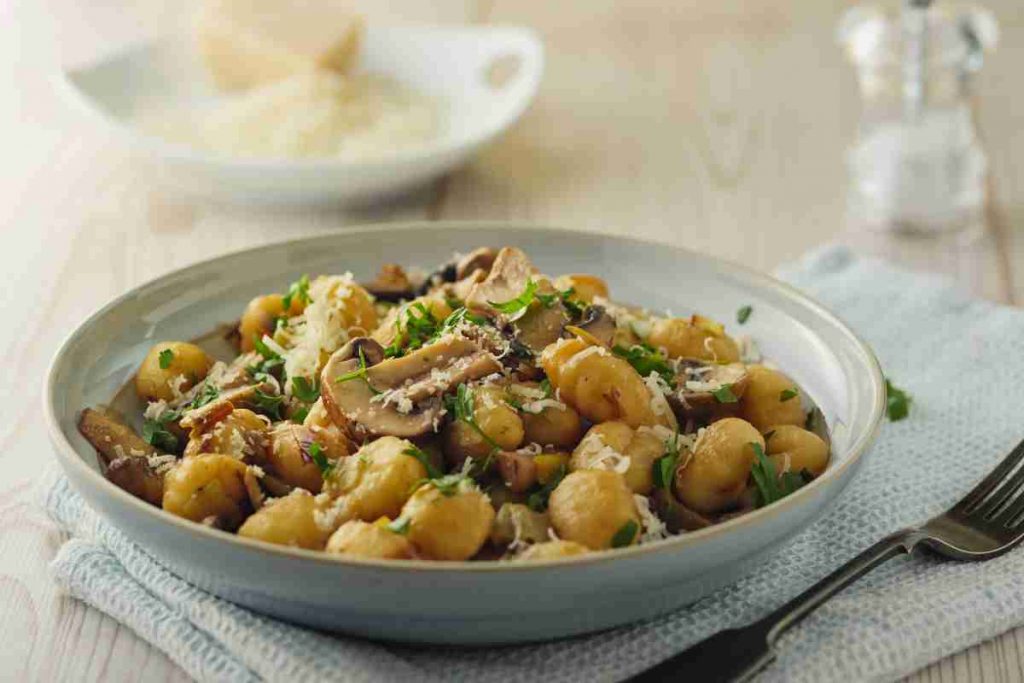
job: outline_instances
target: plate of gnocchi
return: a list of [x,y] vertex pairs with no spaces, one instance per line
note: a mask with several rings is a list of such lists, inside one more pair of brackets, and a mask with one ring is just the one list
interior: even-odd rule
[[830,313],[790,287],[746,269],[674,247],[623,238],[508,224],[429,224],[363,229],[266,246],[206,261],[142,285],[101,309],[72,333],[53,360],[45,396],[53,445],[66,474],[90,505],[172,570],[206,590],[264,613],[325,629],[405,642],[510,643],[573,635],[647,618],[684,605],[742,575],[822,514],[854,475],[878,428],[884,405],[884,381],[870,349]]

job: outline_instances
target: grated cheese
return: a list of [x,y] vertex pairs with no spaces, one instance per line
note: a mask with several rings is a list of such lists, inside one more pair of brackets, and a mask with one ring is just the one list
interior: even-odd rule
[[595,432],[590,434],[582,440],[577,448],[585,467],[589,469],[598,469],[612,471],[623,475],[630,469],[631,459],[605,443],[600,434]]
[[177,457],[173,455],[156,455],[147,457],[147,464],[156,474],[161,475],[172,469],[177,462]]
[[163,413],[167,411],[169,407],[167,401],[160,399],[160,400],[149,402],[144,413],[144,418],[150,420],[157,420]]
[[546,408],[551,408],[565,411],[568,407],[563,403],[555,399],[542,399],[527,403],[522,405],[523,412],[534,414],[539,414]]
[[179,374],[171,379],[168,384],[175,399],[181,399],[183,396],[182,386],[188,382],[188,378],[183,374]]
[[[285,359],[285,371],[288,377],[317,377],[321,368],[321,357],[333,353],[349,340],[348,328],[347,299],[352,295],[354,283],[352,273],[346,273],[339,276],[320,276],[310,284],[309,291],[310,302],[301,315],[297,317],[294,327],[295,335],[292,348],[288,350],[273,349]],[[287,395],[291,395],[292,387],[290,383],[286,388]]]
[[640,517],[642,530],[639,540],[639,544],[644,544],[663,539],[668,536],[668,531],[666,526],[662,520],[651,510],[648,498],[638,494],[634,494],[634,498],[635,506]]
[[673,427],[677,425],[677,421],[674,413],[665,396],[672,391],[671,388],[660,374],[652,371],[644,380],[650,395],[650,403],[652,411],[656,417],[664,418]]

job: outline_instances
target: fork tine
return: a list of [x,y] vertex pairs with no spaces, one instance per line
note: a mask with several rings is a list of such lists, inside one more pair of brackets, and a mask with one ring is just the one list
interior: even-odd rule
[[992,523],[1009,529],[1014,528],[1019,525],[1013,523],[1024,513],[1024,492],[1021,492],[1013,498],[1010,502],[996,517],[991,520]]
[[1022,440],[991,473],[972,490],[954,507],[967,514],[973,513],[978,505],[983,502],[986,498],[1024,458],[1024,440]]

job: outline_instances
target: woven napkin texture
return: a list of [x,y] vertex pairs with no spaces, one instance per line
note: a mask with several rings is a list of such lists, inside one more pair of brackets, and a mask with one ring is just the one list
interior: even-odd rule
[[[200,681],[410,680],[511,681],[616,681],[649,666],[719,630],[752,621],[787,600],[884,535],[937,514],[967,491],[1024,435],[1024,313],[971,299],[945,280],[900,270],[834,246],[809,255],[778,274],[836,312],[875,349],[887,374],[915,397],[910,418],[886,425],[858,476],[828,515],[812,525],[753,575],[670,616],[591,636],[527,646],[479,649],[398,646],[324,635],[271,620],[211,596],[177,578],[89,509],[61,475],[41,481],[43,505],[51,518],[70,535],[51,565],[55,580],[70,593],[125,624]],[[778,660],[760,676],[760,681],[835,681],[890,680],[1024,622],[1024,549],[984,563],[960,564],[922,556],[891,561],[837,596],[782,639]]]

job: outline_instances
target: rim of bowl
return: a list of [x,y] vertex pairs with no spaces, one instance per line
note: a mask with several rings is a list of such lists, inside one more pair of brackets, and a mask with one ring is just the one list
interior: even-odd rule
[[[794,287],[752,268],[662,241],[507,221],[412,221],[354,226],[341,232],[290,238],[229,252],[173,270],[132,287],[92,312],[64,338],[48,366],[43,396],[43,411],[50,440],[63,467],[69,467],[95,482],[140,514],[153,516],[184,531],[207,539],[239,545],[245,549],[304,561],[336,565],[340,563],[391,571],[442,571],[487,572],[533,571],[556,567],[567,568],[636,557],[649,554],[673,552],[766,520],[800,504],[813,493],[858,463],[877,435],[884,415],[885,397],[884,377],[879,362],[870,347],[840,319],[819,303]],[[88,464],[66,437],[57,418],[54,399],[58,390],[54,379],[69,348],[96,320],[140,290],[158,285],[189,270],[241,255],[274,250],[306,242],[326,241],[353,236],[435,228],[467,232],[480,227],[522,232],[585,236],[594,239],[631,243],[650,248],[669,248],[713,263],[719,270],[732,271],[811,310],[845,335],[867,363],[873,390],[868,427],[853,440],[843,461],[791,495],[770,505],[703,529],[674,536],[649,544],[592,552],[582,556],[519,563],[421,560],[381,560],[330,555],[324,552],[266,543],[217,530],[168,513],[137,498],[115,485]]]

